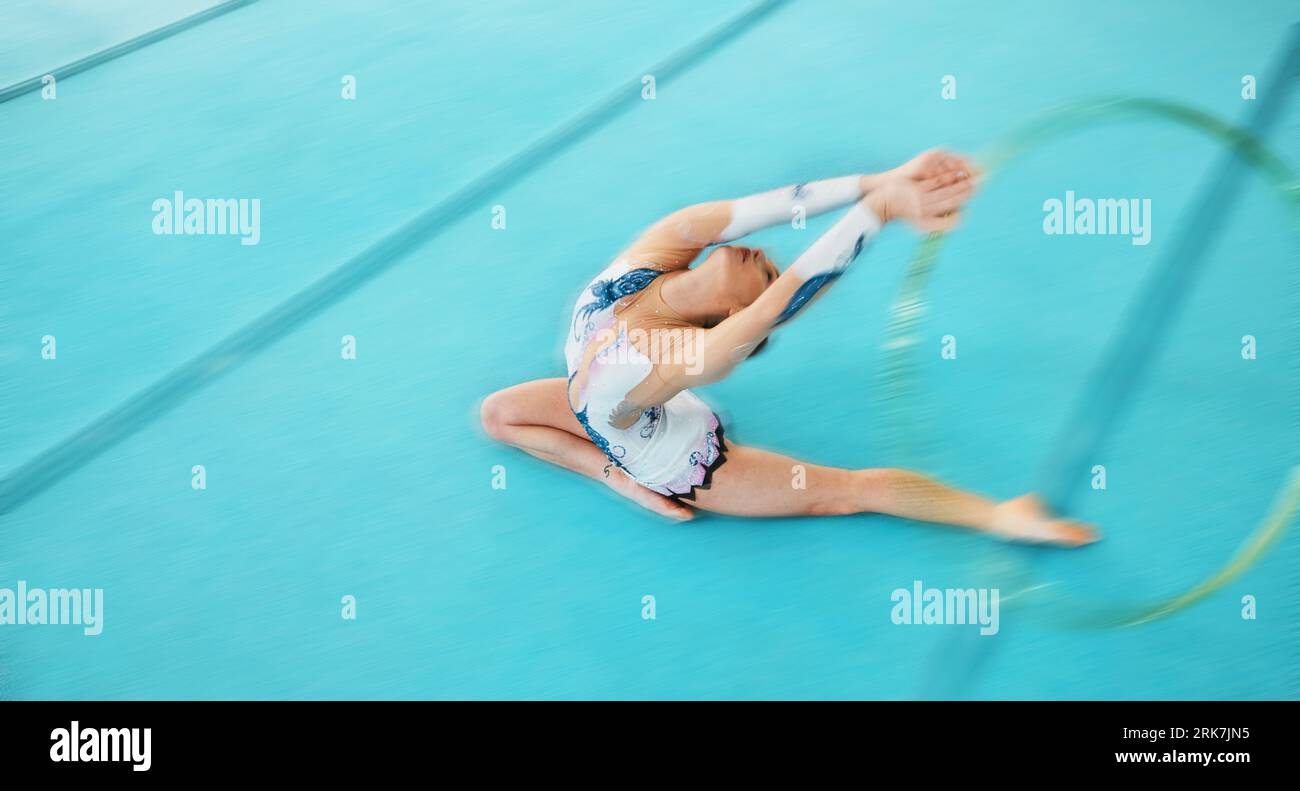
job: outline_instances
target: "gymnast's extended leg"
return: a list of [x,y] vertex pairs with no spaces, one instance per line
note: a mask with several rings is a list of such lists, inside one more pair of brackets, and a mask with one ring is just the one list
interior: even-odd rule
[[740,516],[843,515],[861,513],[882,513],[920,521],[954,525],[985,531],[1010,540],[1078,546],[1096,540],[1095,530],[1080,522],[1053,518],[1032,494],[998,503],[975,494],[949,487],[919,473],[895,468],[844,469],[810,464],[760,449],[728,445],[725,462],[715,470],[708,488],[696,488],[694,505],[705,510]]

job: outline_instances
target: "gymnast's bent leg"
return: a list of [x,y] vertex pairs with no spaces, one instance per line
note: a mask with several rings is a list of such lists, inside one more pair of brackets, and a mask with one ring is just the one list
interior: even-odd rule
[[483,402],[480,411],[483,428],[494,439],[518,448],[538,458],[604,483],[619,494],[656,513],[681,521],[693,518],[693,511],[685,505],[642,486],[613,465],[590,440],[568,406],[567,379],[553,378],[527,382],[492,393]]

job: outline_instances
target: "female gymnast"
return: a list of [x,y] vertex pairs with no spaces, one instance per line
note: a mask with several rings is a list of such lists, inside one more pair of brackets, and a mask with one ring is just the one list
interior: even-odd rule
[[[885,223],[902,218],[924,233],[954,228],[977,178],[967,159],[938,150],[927,152],[890,171],[816,181],[734,200],[704,203],[683,208],[658,221],[592,281],[574,306],[566,347],[568,377],[530,381],[493,393],[482,403],[482,422],[489,435],[532,455],[600,481],[646,508],[682,521],[694,517],[690,506],[737,516],[836,515],[878,513],[981,530],[1009,540],[1077,546],[1097,540],[1091,526],[1051,516],[1032,493],[998,503],[899,468],[841,469],[803,463],[779,454],[724,442],[718,417],[690,388],[721,380],[840,276]],[[846,213],[782,273],[761,250],[726,244],[760,229],[851,204]],[[701,265],[689,268],[698,254],[714,244]]]

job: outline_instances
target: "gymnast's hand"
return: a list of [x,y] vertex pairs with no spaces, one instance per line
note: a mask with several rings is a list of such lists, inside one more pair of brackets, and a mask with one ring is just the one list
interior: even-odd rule
[[979,172],[967,158],[936,149],[923,153],[895,169],[871,177],[863,200],[884,224],[894,219],[904,219],[923,232],[946,232],[956,227],[960,221],[961,209],[973,193]]

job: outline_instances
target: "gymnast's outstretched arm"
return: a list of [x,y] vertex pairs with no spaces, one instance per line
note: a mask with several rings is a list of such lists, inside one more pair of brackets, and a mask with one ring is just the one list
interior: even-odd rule
[[686,268],[706,246],[735,240],[767,227],[788,223],[797,215],[814,216],[854,203],[873,190],[881,177],[874,174],[856,174],[793,185],[732,200],[713,201],[691,205],[667,215],[648,229],[625,253],[639,262],[666,270]]

